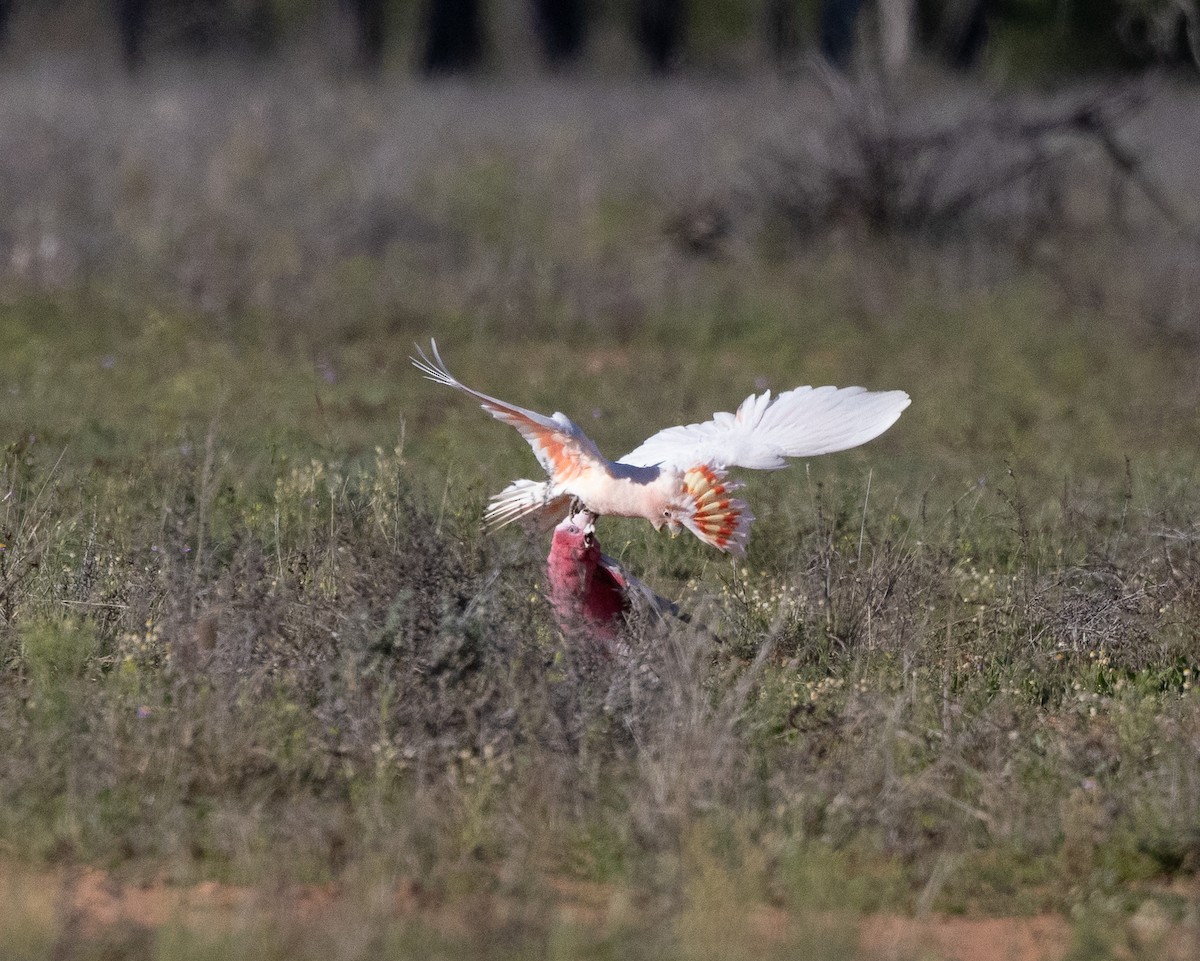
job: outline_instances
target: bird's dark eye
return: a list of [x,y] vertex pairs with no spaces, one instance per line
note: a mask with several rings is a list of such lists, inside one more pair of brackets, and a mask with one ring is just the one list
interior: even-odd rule
[[584,539],[584,546],[589,548],[593,545],[594,541],[594,536],[590,533],[586,533]]
[[667,518],[671,518],[671,511],[668,509],[663,511],[663,516]]

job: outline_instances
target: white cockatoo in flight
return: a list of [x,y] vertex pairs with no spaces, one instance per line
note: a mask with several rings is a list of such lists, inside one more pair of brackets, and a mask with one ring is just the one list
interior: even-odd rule
[[784,468],[788,458],[809,457],[848,449],[868,442],[888,429],[910,403],[909,395],[899,390],[872,392],[860,387],[801,386],[772,397],[770,391],[748,397],[733,414],[720,412],[707,422],[663,429],[617,461],[609,461],[575,423],[560,412],[547,417],[468,388],[450,373],[432,340],[429,357],[418,345],[419,358],[409,359],[429,380],[469,393],[491,416],[518,429],[549,476],[545,481],[517,480],[491,499],[485,520],[493,530],[530,514],[547,514],[552,522],[582,508],[593,514],[645,518],[659,531],[665,526],[674,534],[685,527],[707,544],[738,556],[743,555],[753,517],[744,501],[731,495],[744,485],[728,477],[729,469],[738,466],[766,471]]

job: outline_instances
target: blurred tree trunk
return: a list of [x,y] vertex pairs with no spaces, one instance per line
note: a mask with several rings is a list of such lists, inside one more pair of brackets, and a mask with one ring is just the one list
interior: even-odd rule
[[127,70],[134,71],[142,64],[144,53],[144,38],[148,7],[148,0],[114,0],[114,13],[116,18],[122,57]]
[[863,0],[822,0],[820,16],[819,35],[819,44],[822,55],[834,66],[844,70],[849,67],[853,52],[856,36],[856,24]]
[[677,65],[682,48],[686,29],[686,12],[684,0],[638,0],[637,17],[637,35],[639,46],[652,72],[663,73]]
[[879,0],[880,37],[882,61],[885,71],[894,72],[903,68],[911,60],[913,46],[915,9],[914,0]]
[[577,61],[583,50],[587,34],[587,13],[584,0],[533,0],[535,23],[545,59],[553,66],[563,66]]
[[428,0],[426,7],[424,48],[422,58],[422,69],[428,74],[445,74],[470,71],[482,63],[484,46],[482,7],[481,0]]
[[279,33],[277,18],[272,0],[255,0],[242,15],[242,22],[234,24],[234,38],[236,43],[239,33],[250,50],[256,57],[263,57],[275,51],[278,47]]
[[989,23],[995,4],[990,0],[958,0],[949,5],[946,14],[946,24],[943,31],[945,56],[953,67],[966,70],[974,68],[981,58],[989,35]]
[[385,36],[385,7],[384,0],[350,0],[349,6],[354,20],[356,45],[360,63],[363,69],[370,73],[376,73],[382,64]]
[[801,47],[800,27],[796,0],[766,0],[766,25],[768,46],[777,67],[784,67],[794,61]]

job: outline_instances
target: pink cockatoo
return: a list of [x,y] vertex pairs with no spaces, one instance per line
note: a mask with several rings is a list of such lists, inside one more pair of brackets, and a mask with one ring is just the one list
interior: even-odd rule
[[591,515],[585,511],[567,518],[555,528],[547,565],[549,597],[562,630],[569,635],[576,632],[587,633],[600,642],[605,649],[611,651],[618,642],[626,608],[625,580],[603,554],[593,532]]
[[561,412],[547,417],[468,388],[450,373],[431,340],[432,359],[418,346],[419,357],[410,360],[429,380],[469,393],[491,416],[518,429],[549,476],[545,481],[517,480],[492,498],[485,518],[493,530],[532,514],[562,517],[580,505],[595,516],[608,515],[645,518],[659,531],[665,526],[674,534],[685,527],[707,544],[740,557],[744,553],[753,517],[744,501],[731,494],[745,485],[728,477],[728,470],[735,466],[772,471],[787,466],[787,459],[837,452],[863,444],[887,430],[910,403],[909,395],[899,390],[872,392],[860,387],[798,387],[773,397],[770,391],[748,397],[734,413],[716,413],[711,421],[663,429],[617,461],[607,460],[581,429]]
[[671,614],[686,622],[690,621],[673,603],[657,594],[646,584],[627,572],[618,562],[604,554],[594,532],[594,517],[588,511],[582,511],[559,522],[553,533],[551,549],[547,559],[547,573],[550,600],[561,628],[568,635],[583,633],[598,642],[607,653],[616,653],[622,649],[620,638],[628,614],[636,610],[658,617]]

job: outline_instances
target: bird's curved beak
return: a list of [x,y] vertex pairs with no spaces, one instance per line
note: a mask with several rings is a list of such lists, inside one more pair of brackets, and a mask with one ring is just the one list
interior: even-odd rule
[[671,537],[676,537],[682,528],[681,522],[674,517],[660,519],[655,525],[657,530],[661,530],[665,526]]

